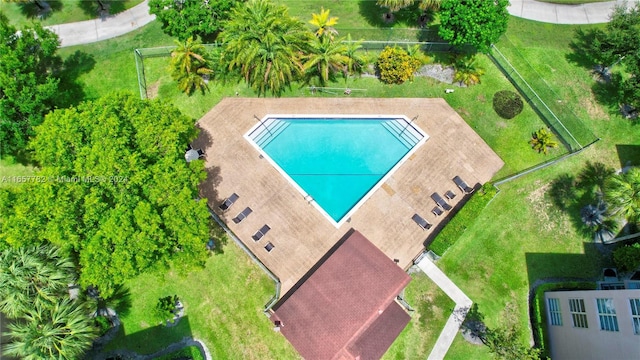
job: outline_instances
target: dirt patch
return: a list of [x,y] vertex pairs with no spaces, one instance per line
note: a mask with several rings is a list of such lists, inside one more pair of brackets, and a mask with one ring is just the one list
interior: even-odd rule
[[469,116],[471,115],[469,111],[463,108],[458,108],[456,111],[460,114],[465,116]]
[[160,84],[160,82],[159,80],[148,86],[147,87],[147,98],[149,99],[153,99],[157,97]]
[[478,101],[483,103],[486,102],[486,99],[484,95],[482,94],[481,94],[477,96],[477,99]]
[[508,126],[507,122],[505,121],[499,121],[495,123],[498,128],[507,128]]
[[596,119],[601,119],[610,120],[609,115],[602,109],[601,105],[596,102],[591,96],[587,98],[581,98],[580,102],[580,106],[584,108],[587,112],[590,117]]

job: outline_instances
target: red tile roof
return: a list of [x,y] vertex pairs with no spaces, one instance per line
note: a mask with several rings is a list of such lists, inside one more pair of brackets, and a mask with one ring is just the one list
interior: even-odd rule
[[400,306],[395,303],[394,299],[409,282],[411,278],[381,251],[360,233],[352,229],[309,271],[306,276],[275,305],[272,320],[282,322],[281,332],[292,344],[305,359],[375,359],[381,357],[409,321],[409,317]]

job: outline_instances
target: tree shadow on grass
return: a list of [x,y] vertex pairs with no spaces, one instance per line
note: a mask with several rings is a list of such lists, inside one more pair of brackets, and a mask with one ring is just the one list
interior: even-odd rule
[[377,28],[391,28],[397,24],[402,24],[406,27],[418,27],[420,22],[422,11],[418,9],[418,3],[400,10],[392,14],[392,20],[387,18],[387,14],[389,14],[388,8],[377,5],[375,0],[361,0],[359,3],[359,13],[365,20],[368,24]]
[[611,74],[611,80],[608,82],[595,82],[592,86],[592,91],[597,102],[605,106],[609,115],[620,115],[620,110],[622,95],[621,87],[623,81],[620,73],[615,72]]
[[79,6],[82,11],[87,15],[93,18],[106,18],[107,16],[116,14],[125,11],[125,2],[120,0],[85,0],[79,2]]
[[64,108],[77,105],[84,100],[86,96],[81,84],[78,82],[78,78],[83,74],[90,72],[95,66],[96,62],[93,55],[78,50],[65,59],[63,63],[63,70],[61,71],[59,88],[61,93],[59,100],[58,106]]
[[24,16],[29,19],[45,19],[53,12],[61,10],[64,4],[60,1],[47,1],[37,0],[33,1],[20,2],[18,5],[20,9],[20,13]]
[[573,41],[569,45],[572,50],[572,52],[566,54],[565,57],[567,61],[571,63],[587,69],[592,70],[595,64],[592,55],[589,54],[589,48],[595,39],[595,31],[593,30],[584,31],[584,30],[580,28],[575,31],[575,36]]

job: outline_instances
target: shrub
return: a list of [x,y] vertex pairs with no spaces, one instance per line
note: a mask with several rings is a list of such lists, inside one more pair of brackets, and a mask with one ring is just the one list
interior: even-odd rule
[[420,61],[410,56],[405,50],[398,47],[386,47],[379,56],[377,63],[377,68],[380,75],[380,80],[388,84],[401,84],[406,81],[412,79],[414,74],[420,65]]
[[632,245],[627,245],[616,249],[613,253],[613,259],[616,267],[622,271],[630,271],[634,270],[640,266],[640,243],[636,243]]
[[519,94],[511,91],[504,90],[498,92],[494,94],[493,101],[493,107],[496,113],[502,118],[507,119],[511,119],[513,118],[522,112],[524,104],[522,99]]
[[558,147],[558,143],[555,138],[552,132],[546,129],[542,128],[532,134],[532,138],[529,142],[534,150],[538,151],[538,153],[543,152],[546,156],[549,148],[554,148]]
[[164,321],[173,318],[176,307],[179,301],[177,294],[172,296],[168,296],[161,298],[159,298],[154,311],[156,318],[160,321]]
[[446,225],[429,246],[429,249],[439,255],[443,255],[446,250],[455,243],[465,230],[473,224],[479,215],[489,202],[496,194],[497,190],[492,184],[485,184],[482,189],[474,193],[464,206]]

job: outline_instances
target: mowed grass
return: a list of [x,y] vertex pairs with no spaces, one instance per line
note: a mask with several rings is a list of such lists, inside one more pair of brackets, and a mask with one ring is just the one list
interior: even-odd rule
[[[150,354],[163,349],[170,344],[181,340],[188,335],[203,340],[215,359],[299,359],[296,352],[284,337],[272,330],[272,324],[262,312],[264,306],[274,294],[275,288],[274,284],[234,243],[230,242],[224,248],[224,253],[211,256],[204,270],[191,272],[184,277],[171,270],[141,275],[125,283],[131,291],[132,306],[128,313],[122,316],[123,330],[104,350],[127,349],[142,354]],[[186,319],[181,320],[176,327],[157,326],[157,321],[152,315],[159,298],[177,294],[184,306]]]
[[454,308],[455,304],[441,289],[422,272],[411,274],[412,280],[405,290],[405,298],[415,311],[411,312],[411,321],[388,350],[383,359],[387,360],[422,359],[427,358],[436,342],[441,330],[447,321]]
[[[4,1],[0,2],[0,11],[4,13],[8,18],[10,24],[21,27],[34,21],[38,21],[45,25],[49,25],[67,23],[95,19],[99,17],[97,1],[83,0],[50,0],[45,2],[50,5],[52,10],[42,20],[38,16],[38,7],[32,3],[11,3]],[[142,2],[144,0],[118,0],[110,2],[110,13],[115,14],[126,10]]]

